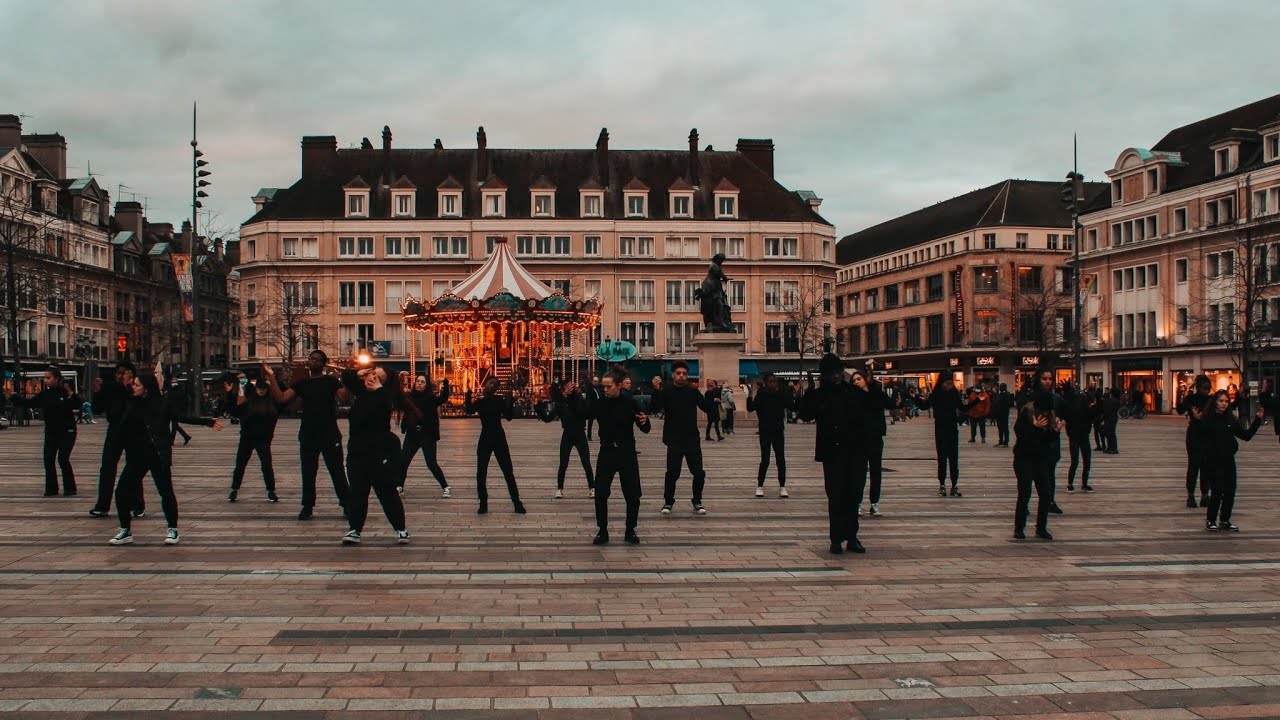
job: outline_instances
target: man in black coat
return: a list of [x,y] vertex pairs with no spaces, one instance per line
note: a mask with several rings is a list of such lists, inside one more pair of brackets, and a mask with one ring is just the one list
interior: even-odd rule
[[998,434],[998,442],[996,447],[1009,447],[1010,439],[1009,414],[1015,404],[1014,395],[1008,391],[1007,384],[1001,383],[998,391],[993,398],[992,411],[996,421]]
[[859,460],[858,443],[862,441],[855,431],[858,401],[844,378],[843,364],[835,354],[826,354],[819,363],[822,385],[814,389],[811,378],[800,403],[799,417],[806,422],[816,421],[815,461],[822,462],[824,481],[828,502],[830,553],[837,554],[844,552],[843,542],[851,552],[862,553],[866,551],[858,539],[859,523],[856,511],[856,497],[858,478],[866,469],[865,459]]
[[585,410],[586,416],[598,420],[600,447],[597,459],[596,478],[599,482],[595,496],[595,508],[598,531],[592,544],[601,545],[609,543],[608,520],[608,503],[614,476],[617,475],[626,503],[626,530],[625,539],[628,544],[639,544],[640,540],[636,532],[641,494],[638,461],[635,445],[634,427],[647,434],[651,427],[649,420],[632,395],[622,390],[623,372],[614,369],[603,378],[602,397],[587,404]]
[[650,411],[664,414],[663,441],[667,448],[662,514],[669,515],[674,507],[676,482],[680,474],[682,464],[687,464],[692,477],[692,502],[694,515],[706,515],[702,500],[705,478],[698,423],[698,412],[705,407],[705,400],[701,392],[688,381],[688,365],[682,360],[676,360],[672,366],[672,383],[665,386],[659,377],[653,379],[654,393]]

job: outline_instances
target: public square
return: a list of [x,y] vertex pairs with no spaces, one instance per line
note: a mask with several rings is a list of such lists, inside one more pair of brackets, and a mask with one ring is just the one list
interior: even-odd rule
[[[398,547],[374,501],[362,546],[339,545],[344,528],[322,470],[316,519],[299,523],[295,420],[282,421],[274,445],[282,502],[267,503],[254,462],[236,504],[225,502],[237,429],[192,428],[194,440],[174,453],[183,541],[163,546],[164,524],[153,487],[132,547],[108,547],[115,520],[90,518],[104,424],[82,426],[74,454],[80,496],[41,498],[38,425],[1,432],[0,494],[11,509],[4,520],[0,577],[0,711],[7,717],[123,718],[227,716],[242,712],[280,718],[699,718],[703,720],[798,718],[1036,717],[1150,719],[1280,716],[1280,633],[1276,475],[1280,459],[1271,425],[1240,450],[1239,534],[1206,534],[1202,511],[1184,508],[1182,419],[1155,416],[1120,424],[1120,455],[1095,456],[1093,495],[1065,493],[1066,461],[1058,469],[1059,501],[1067,514],[1052,518],[1053,542],[1011,540],[1014,493],[1009,450],[961,441],[962,498],[937,497],[930,422],[923,418],[889,428],[883,516],[861,518],[866,555],[829,555],[819,466],[812,462],[813,426],[787,425],[790,499],[779,499],[772,469],[765,499],[752,497],[758,448],[752,426],[740,421],[737,435],[704,445],[709,469],[705,518],[688,512],[688,476],[682,477],[675,514],[662,518],[660,428],[642,439],[642,545],[590,543],[595,525],[580,468],[571,465],[565,500],[554,500],[557,427],[530,420],[508,424],[517,474],[529,515],[515,515],[491,472],[491,514],[474,514],[474,420],[445,420],[440,460],[455,490],[446,500],[418,461],[411,473],[406,499],[413,544]],[[614,490],[614,522],[621,522],[621,496]]]

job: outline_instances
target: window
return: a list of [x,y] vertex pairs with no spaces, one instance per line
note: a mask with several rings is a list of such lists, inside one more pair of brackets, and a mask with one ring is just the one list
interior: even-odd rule
[[910,305],[921,303],[920,288],[919,280],[914,280],[903,283],[903,297],[905,304]]
[[734,238],[717,238],[713,237],[711,241],[711,252],[713,256],[716,254],[723,254],[728,258],[741,258],[745,256],[745,239],[740,237]]
[[1040,313],[1024,310],[1019,312],[1018,317],[1018,340],[1019,344],[1036,344],[1040,343],[1043,337],[1043,330]]
[[338,256],[341,258],[355,257],[355,237],[337,237],[338,249]]
[[409,257],[421,257],[421,239],[418,237],[404,237],[404,256]]
[[934,302],[943,300],[944,294],[944,279],[942,273],[926,277],[927,302]]
[[682,281],[676,280],[668,280],[665,284],[666,291],[665,296],[665,306],[667,311],[678,311],[683,309],[682,297],[683,285]]
[[1188,308],[1184,306],[1179,306],[1176,311],[1177,323],[1177,332],[1184,335],[1188,333],[1189,325],[1189,313]]
[[737,197],[734,195],[728,195],[716,194],[717,218],[737,218]]
[[395,193],[394,200],[394,215],[397,217],[412,217],[415,213],[414,195],[411,193]]
[[1231,159],[1231,147],[1216,149],[1214,154],[1215,162],[1215,174],[1222,174],[1230,172],[1233,169]]
[[728,292],[730,307],[734,310],[746,310],[746,281],[731,280],[729,283]]
[[582,217],[602,217],[602,212],[603,198],[602,194],[596,193],[583,193],[581,197],[582,201],[581,210]]
[[487,217],[501,217],[505,215],[505,193],[499,192],[482,192],[483,200],[483,214]]
[[1229,196],[1206,202],[1205,207],[1206,227],[1214,227],[1223,224],[1233,222],[1235,218],[1234,209],[1234,197]]
[[1042,290],[1042,268],[1038,267],[1022,266],[1017,268],[1018,280],[1019,292],[1037,292]]
[[1188,262],[1186,258],[1180,258],[1175,261],[1175,281],[1180,284],[1188,282]]
[[1280,157],[1280,133],[1273,133],[1264,136],[1264,162],[1270,162]]
[[384,256],[389,258],[396,257],[401,257],[403,252],[403,241],[401,237],[396,237],[388,236],[384,238],[385,248]]
[[404,281],[386,280],[384,290],[385,312],[392,314],[397,314],[401,312],[401,304],[408,297],[421,298],[421,281]]
[[[899,288],[897,284],[893,284],[884,287],[884,307],[887,309],[896,308],[899,304]],[[886,348],[888,349],[887,343]]]
[[652,354],[656,353],[655,323],[651,322],[641,322],[639,325],[639,341],[637,345],[638,352],[644,354]]
[[1046,248],[1052,250],[1057,250],[1059,243],[1059,234],[1048,234],[1046,238]]
[[601,240],[600,236],[595,236],[589,235],[584,237],[584,254],[587,256],[595,256],[597,257],[601,255]]
[[[469,255],[468,238],[463,236],[439,237],[433,237],[434,254],[438,257],[466,257]],[[517,238],[518,245],[521,240],[528,240],[528,238]]]
[[359,348],[367,349],[374,340],[374,324],[358,324],[356,327],[357,341]]
[[548,193],[538,193],[533,196],[533,213],[535,217],[550,217],[554,215],[553,195]]
[[974,268],[974,281],[975,285],[974,290],[975,293],[991,293],[998,292],[999,287],[998,278],[998,269],[994,266],[981,266]]
[[664,256],[670,258],[695,258],[700,256],[700,243],[699,238],[693,237],[667,237],[665,240],[664,251]]
[[47,349],[49,356],[57,358],[65,358],[67,355],[67,330],[65,326],[52,324],[47,326],[47,336],[48,340]]
[[282,250],[281,254],[283,258],[294,258],[299,257],[300,243],[300,239],[295,237],[285,237],[281,239],[282,246]]
[[975,315],[975,320],[972,330],[972,338],[974,343],[998,343],[1000,338],[999,327],[999,312],[994,310],[978,310]]
[[553,254],[560,256],[570,256],[570,237],[566,236],[555,236],[553,239]]
[[1174,209],[1173,218],[1173,229],[1174,233],[1181,233],[1188,231],[1188,224],[1187,209],[1184,207]]
[[633,280],[625,280],[619,282],[619,290],[620,308],[625,311],[635,311],[637,308],[637,282]]
[[930,348],[935,348],[942,347],[944,343],[944,319],[943,315],[930,315],[926,320],[927,346]]
[[781,281],[765,281],[765,301],[766,311],[771,312],[776,312],[781,310]]
[[460,217],[461,197],[461,193],[450,193],[442,192],[438,194],[439,215],[442,217]]
[[681,195],[672,195],[671,200],[671,213],[672,217],[691,217],[692,213],[691,209],[692,205],[692,195],[679,194]]
[[603,298],[602,291],[602,284],[600,280],[596,279],[590,279],[585,281],[584,286],[584,298]]
[[256,327],[252,326],[246,328],[246,356],[252,358],[257,356],[257,351],[256,344],[257,340],[256,335]]
[[357,256],[364,258],[372,258],[374,255],[374,242],[372,237],[356,237]]
[[883,323],[884,333],[884,349],[887,351],[895,351],[899,349],[899,326],[897,321],[890,321]]
[[879,295],[879,290],[868,290],[866,293],[866,303],[865,308],[867,312],[872,312],[880,310]]
[[1086,250],[1096,250],[1098,247],[1098,231],[1095,227],[1087,231],[1087,243]]
[[634,345],[637,343],[637,323],[633,322],[624,322],[620,324],[619,339],[625,342],[628,342]]
[[919,349],[921,345],[921,323],[919,318],[910,318],[905,321],[905,349],[910,350]]
[[983,243],[983,249],[990,250],[996,249],[996,233],[984,233],[982,237]]
[[872,323],[864,326],[865,352],[871,353],[880,351],[879,334],[880,324]]
[[765,237],[765,257],[776,257],[793,258],[798,257],[798,238],[791,238]]
[[451,291],[458,281],[455,280],[432,280],[432,298],[437,298]]
[[832,257],[831,251],[832,247],[832,243],[828,240],[824,240],[822,246],[822,260],[827,262],[831,261]]
[[647,195],[639,193],[626,193],[625,201],[626,203],[626,213],[627,217],[647,217]]
[[318,309],[318,282],[283,282],[283,298],[285,309],[292,309],[299,308],[305,311],[313,311]]
[[355,282],[338,282],[339,294],[339,313],[348,313],[355,312],[356,303],[355,294]]
[[700,281],[694,280],[686,280],[684,283],[684,306],[690,310],[698,310],[699,303],[695,296],[700,287]]
[[668,322],[666,325],[666,352],[669,354],[680,353],[684,352],[682,323],[676,322]]
[[244,260],[253,260],[257,258],[256,247],[256,240],[247,240],[245,244],[246,250]]
[[367,194],[362,193],[347,193],[347,217],[362,217],[366,215]]
[[1027,249],[1029,246],[1029,233],[1016,233],[1016,248],[1021,249]]

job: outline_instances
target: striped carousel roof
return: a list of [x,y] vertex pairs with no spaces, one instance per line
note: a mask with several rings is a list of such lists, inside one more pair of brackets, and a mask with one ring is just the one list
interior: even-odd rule
[[535,299],[540,300],[550,297],[551,291],[518,263],[505,238],[498,238],[495,242],[492,254],[483,266],[456,286],[451,293],[459,298],[485,300],[506,291],[521,300]]

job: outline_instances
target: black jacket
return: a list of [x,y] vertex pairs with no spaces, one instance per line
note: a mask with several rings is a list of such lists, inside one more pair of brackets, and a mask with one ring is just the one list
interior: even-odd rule
[[638,422],[634,416],[643,412],[635,398],[629,393],[623,392],[616,398],[600,397],[589,402],[582,401],[583,420],[590,418],[596,419],[599,439],[603,453],[605,448],[614,448],[634,451],[635,445],[634,429],[639,428],[644,434],[650,432],[651,423],[647,417],[643,423]]
[[815,460],[819,462],[837,462],[850,460],[858,447],[855,429],[857,425],[854,408],[857,403],[853,388],[846,383],[825,383],[815,388],[808,388],[801,398],[799,405],[799,417],[806,421],[816,420]]
[[[229,409],[229,414],[240,419],[241,435],[253,438],[269,439],[273,438],[279,415],[279,409],[269,395],[265,398],[247,397],[245,403],[233,403]],[[247,392],[253,392],[252,388],[247,388]]]
[[1093,400],[1091,396],[1083,393],[1075,392],[1070,399],[1065,399],[1062,415],[1066,423],[1067,436],[1077,440],[1088,439],[1092,431],[1094,420],[1100,416],[1102,411],[1101,404]]
[[492,436],[506,436],[501,423],[504,418],[509,421],[513,419],[514,413],[512,402],[507,398],[497,394],[473,400],[472,394],[469,390],[465,395],[464,412],[478,415],[481,422],[481,437]]
[[92,405],[95,415],[101,415],[106,417],[109,430],[116,427],[123,416],[130,397],[130,390],[114,380],[115,379],[105,380],[100,391],[94,392]]
[[1050,414],[1050,425],[1045,428],[1035,428],[1034,421],[1037,411],[1033,404],[1027,403],[1020,408],[1013,428],[1016,440],[1013,450],[1015,458],[1023,460],[1040,461],[1057,460],[1060,456],[1060,433],[1055,427],[1056,416]]
[[662,439],[664,444],[697,442],[700,437],[698,422],[698,411],[706,407],[706,400],[700,391],[691,385],[679,386],[672,383],[654,392],[651,403],[651,412],[660,412],[664,414],[663,434]]
[[1203,444],[1207,440],[1202,420],[1197,420],[1190,410],[1197,407],[1205,418],[1214,411],[1210,406],[1213,395],[1197,392],[1187,394],[1177,406],[1175,411],[1188,417],[1187,441],[1194,444]]
[[446,404],[451,395],[451,389],[446,378],[442,383],[439,397],[429,387],[425,392],[411,391],[407,397],[417,410],[416,416],[412,413],[403,413],[401,420],[401,431],[407,435],[418,435],[438,440],[440,436],[440,422],[438,408]]
[[962,413],[968,410],[974,404],[967,402],[958,390],[954,389],[947,391],[937,388],[921,401],[921,408],[932,408],[935,430],[947,429],[958,432],[958,422]]
[[554,410],[566,435],[575,436],[580,435],[585,436],[585,429],[588,416],[588,399],[580,392],[576,391],[569,396],[559,395],[554,404]]
[[891,397],[884,392],[883,387],[878,381],[870,380],[868,384],[868,391],[863,391],[854,387],[855,397],[858,397],[861,405],[859,412],[862,417],[860,423],[881,438],[887,435],[887,424],[885,411],[896,407],[899,399],[903,397],[900,392],[897,398]]
[[15,397],[15,401],[24,407],[39,407],[46,432],[57,432],[74,431],[76,427],[74,411],[82,408],[82,401],[76,393],[68,392],[69,385],[55,388],[46,388],[36,395],[24,398]]
[[1227,459],[1235,455],[1240,447],[1236,439],[1247,441],[1251,439],[1261,426],[1262,420],[1255,417],[1248,428],[1244,427],[1231,411],[1220,413],[1210,408],[1200,421],[1205,442],[1204,456],[1207,461]]
[[166,458],[171,451],[174,435],[171,424],[176,421],[182,424],[212,426],[215,421],[211,418],[181,415],[175,411],[175,404],[163,397],[135,397],[131,396],[121,421],[121,428],[127,449],[152,449]]
[[792,409],[793,399],[781,390],[772,391],[762,388],[753,395],[749,395],[747,399],[747,412],[756,412],[759,428],[763,432],[767,432],[776,434],[784,432],[787,411]]

